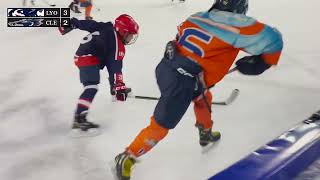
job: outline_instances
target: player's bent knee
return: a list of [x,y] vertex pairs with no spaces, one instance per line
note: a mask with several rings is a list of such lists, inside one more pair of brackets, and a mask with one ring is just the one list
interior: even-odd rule
[[[195,105],[195,107],[200,108],[205,107],[206,105],[205,99],[201,96],[203,95],[201,95],[199,96],[193,100],[193,101]],[[210,104],[211,104],[212,100],[212,94],[208,89],[205,93],[205,97],[207,102]]]

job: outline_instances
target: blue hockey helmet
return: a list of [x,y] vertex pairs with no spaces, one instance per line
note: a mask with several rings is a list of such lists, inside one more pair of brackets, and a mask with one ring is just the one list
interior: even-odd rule
[[215,2],[209,10],[210,12],[213,9],[217,9],[222,11],[226,11],[241,14],[246,14],[246,13],[248,9],[248,0],[216,0]]

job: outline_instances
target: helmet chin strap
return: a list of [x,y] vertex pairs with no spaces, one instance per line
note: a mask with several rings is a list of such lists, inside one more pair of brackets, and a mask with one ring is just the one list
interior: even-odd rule
[[121,42],[126,45],[126,43],[124,35],[122,35],[117,29],[116,32],[120,37]]

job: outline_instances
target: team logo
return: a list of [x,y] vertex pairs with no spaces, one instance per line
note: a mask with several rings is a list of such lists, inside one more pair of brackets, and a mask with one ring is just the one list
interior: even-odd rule
[[177,69],[177,70],[180,74],[191,77],[192,79],[194,76],[182,68],[180,67],[178,68]]
[[123,51],[119,51],[118,55],[120,56],[118,57],[124,57],[125,53]]
[[43,19],[33,19],[27,18],[29,19],[25,18],[27,19],[20,19],[12,22],[8,22],[8,26],[11,27],[38,27],[42,25],[43,23]]
[[44,9],[25,8],[9,8],[7,9],[8,17],[44,17]]

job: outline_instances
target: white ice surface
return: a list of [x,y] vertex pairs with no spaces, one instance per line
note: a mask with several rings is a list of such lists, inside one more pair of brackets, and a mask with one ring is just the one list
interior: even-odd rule
[[[93,138],[73,139],[68,136],[77,99],[83,89],[78,78],[78,71],[73,62],[73,55],[79,44],[81,38],[88,33],[77,30],[62,37],[56,28],[6,28],[6,8],[22,6],[19,0],[0,0],[0,47],[1,51],[0,86],[0,180],[108,180],[113,177],[109,171],[108,163],[130,143],[141,129],[147,125],[156,103],[152,101],[130,99],[124,103],[111,102],[106,71],[101,72],[101,80],[100,89],[92,105],[89,118],[102,125],[102,135]],[[320,1],[316,0],[303,1],[281,0],[255,0],[250,2],[249,14],[263,22],[275,26],[282,32],[284,40],[284,51],[278,66],[257,77],[249,77],[234,73],[228,76],[213,90],[216,101],[223,100],[235,87],[241,91],[237,100],[228,107],[213,107],[214,129],[222,132],[222,139],[209,154],[201,154],[192,107],[188,110],[178,126],[160,143],[149,153],[144,156],[134,170],[132,180],[178,180],[182,179],[191,180],[205,179],[227,167],[304,119],[320,108],[320,15],[319,11]],[[138,41],[133,46],[128,46],[124,64],[124,81],[132,87],[136,95],[159,96],[154,74],[154,70],[162,55],[166,42],[174,38],[177,25],[194,12],[206,10],[211,6],[212,0],[188,0],[184,3],[172,2],[168,0],[92,0],[102,11],[93,10],[93,17],[98,21],[111,21],[121,13],[129,13],[139,22],[141,29]],[[57,7],[65,7],[71,2],[64,0],[56,0]],[[40,0],[36,0],[40,6],[45,6]]]

